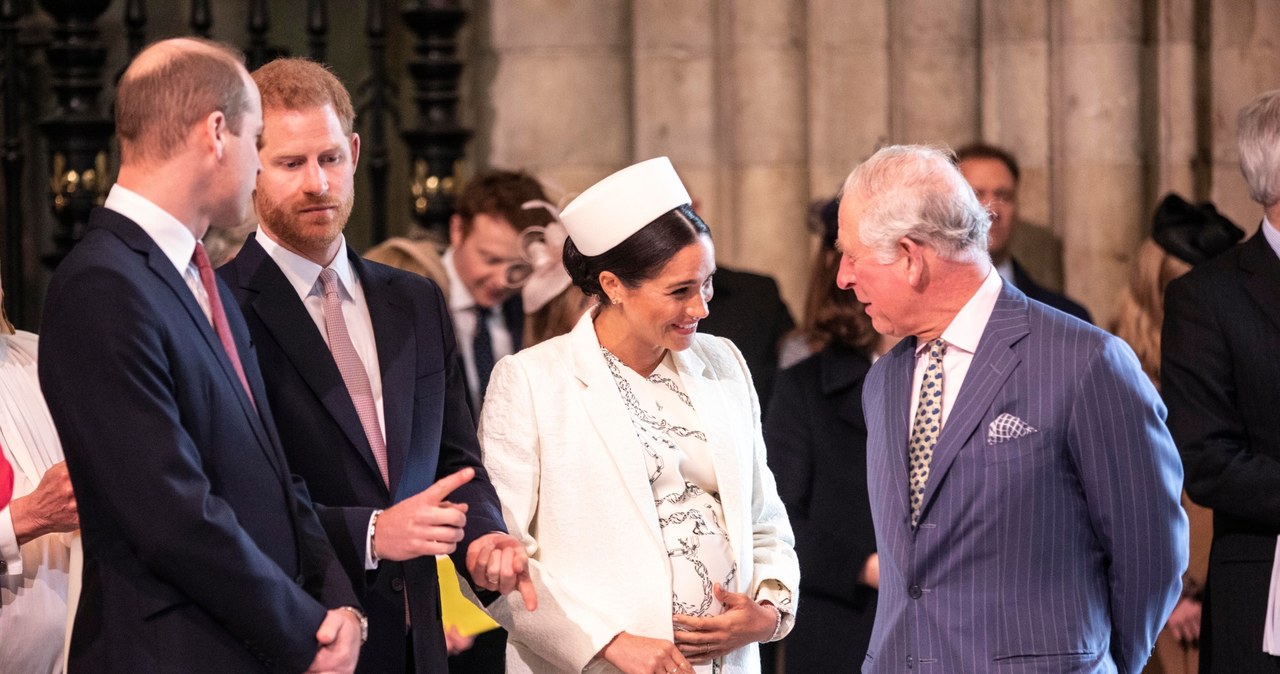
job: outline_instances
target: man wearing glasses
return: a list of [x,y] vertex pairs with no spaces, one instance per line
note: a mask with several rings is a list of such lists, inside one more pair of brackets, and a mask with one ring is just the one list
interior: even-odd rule
[[544,208],[524,208],[527,201],[548,201],[541,185],[530,175],[522,172],[490,171],[473,177],[463,188],[450,224],[450,246],[441,258],[448,276],[447,297],[463,362],[473,411],[478,416],[491,370],[496,361],[522,348],[524,314],[519,288],[528,275],[529,269],[519,251],[519,235],[530,227],[547,225],[554,217]]
[[1011,246],[1017,224],[1017,194],[1020,172],[1016,159],[1007,150],[977,142],[956,150],[958,166],[980,201],[992,214],[988,249],[998,273],[1007,281],[1033,299],[1088,322],[1093,322],[1087,309],[1063,295],[1039,285],[1013,256]]

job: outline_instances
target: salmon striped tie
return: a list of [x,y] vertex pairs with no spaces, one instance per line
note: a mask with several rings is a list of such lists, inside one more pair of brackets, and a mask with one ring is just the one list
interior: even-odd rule
[[234,368],[251,403],[256,404],[247,380],[219,293],[213,270],[206,252],[202,243],[197,242],[193,255],[193,260],[197,267],[201,283],[205,290],[208,300],[211,321],[219,340]]
[[348,331],[342,310],[342,300],[336,271],[327,267],[320,274],[324,299],[324,321],[330,349],[355,408],[384,483],[389,485],[387,455],[385,441],[377,415],[377,409],[367,371],[355,348]]

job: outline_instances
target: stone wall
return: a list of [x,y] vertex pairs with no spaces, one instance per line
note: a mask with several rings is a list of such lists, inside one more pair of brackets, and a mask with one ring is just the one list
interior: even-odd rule
[[1260,0],[753,0],[491,0],[473,4],[467,112],[479,135],[469,159],[473,166],[528,167],[565,192],[577,192],[611,171],[643,158],[667,154],[685,178],[715,234],[720,262],[777,276],[792,307],[798,310],[813,242],[804,227],[807,202],[833,194],[848,171],[882,144],[993,142],[1014,150],[1024,167],[1020,207],[1024,218],[1041,225],[1061,240],[1065,288],[1104,321],[1126,275],[1131,252],[1148,228],[1151,209],[1166,190],[1213,201],[1250,232],[1255,229],[1261,210],[1250,202],[1236,166],[1234,114],[1254,94],[1280,85],[1280,47],[1267,37],[1280,29],[1280,5]]

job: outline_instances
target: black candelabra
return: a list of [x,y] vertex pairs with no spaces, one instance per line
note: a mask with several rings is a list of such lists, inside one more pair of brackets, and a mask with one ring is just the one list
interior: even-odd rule
[[54,267],[83,235],[90,211],[104,200],[111,181],[108,171],[108,148],[115,124],[104,112],[99,102],[106,51],[100,40],[95,23],[111,3],[107,0],[39,0],[39,5],[55,20],[51,42],[46,51],[56,103],[54,109],[40,121],[39,128],[47,139],[52,169],[50,180],[52,208],[58,226],[54,235],[55,251],[45,258],[47,266]]
[[413,58],[407,67],[415,88],[414,99],[418,112],[417,126],[402,133],[408,147],[411,164],[411,184],[412,216],[419,226],[440,237],[447,237],[449,219],[452,214],[459,181],[458,167],[471,132],[460,125],[457,116],[459,78],[464,65],[457,55],[457,34],[466,19],[466,12],[453,0],[419,0],[407,3],[401,14],[416,39]]

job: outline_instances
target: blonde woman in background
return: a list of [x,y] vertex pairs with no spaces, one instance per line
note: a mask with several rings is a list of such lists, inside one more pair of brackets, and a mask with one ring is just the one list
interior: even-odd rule
[[[1120,292],[1109,330],[1129,344],[1137,356],[1144,371],[1158,390],[1160,386],[1161,330],[1164,319],[1164,292],[1169,283],[1189,271],[1192,267],[1225,251],[1238,241],[1242,233],[1232,222],[1218,213],[1212,204],[1191,205],[1175,194],[1169,194],[1158,207],[1153,222],[1152,235],[1142,241],[1135,257],[1128,285]],[[1202,601],[1212,534],[1212,512],[1191,502],[1184,492],[1182,502],[1190,521],[1190,562],[1183,579],[1183,592],[1157,642],[1153,656],[1144,671],[1148,674],[1192,674],[1198,671]]]

